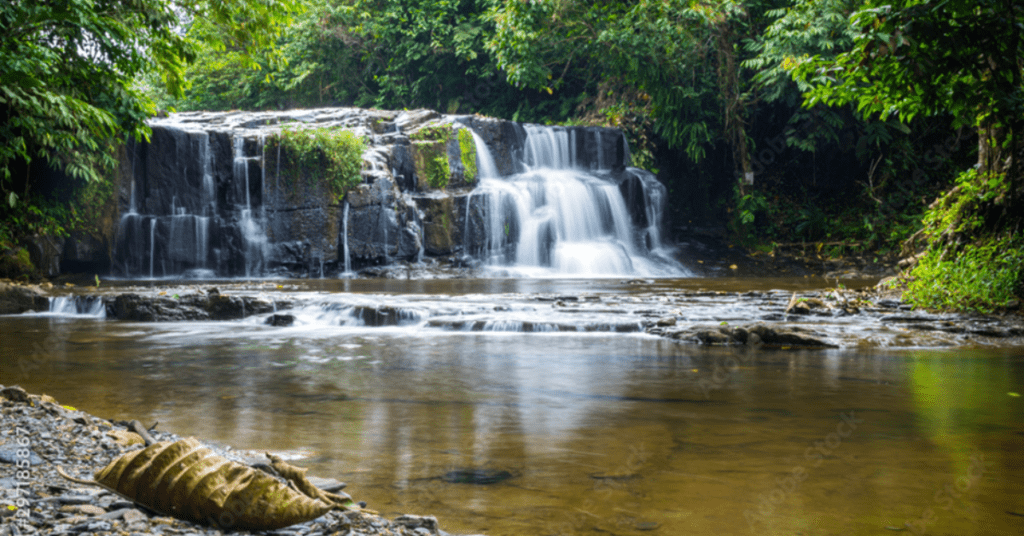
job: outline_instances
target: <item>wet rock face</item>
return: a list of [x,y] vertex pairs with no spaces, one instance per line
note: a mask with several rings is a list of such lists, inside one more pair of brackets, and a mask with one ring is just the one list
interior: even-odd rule
[[457,242],[460,237],[457,224],[458,219],[456,211],[456,197],[448,195],[437,197],[430,197],[424,196],[414,197],[414,202],[423,216],[423,234],[425,253],[435,256],[449,255],[455,252]]
[[148,296],[131,293],[121,294],[106,302],[106,314],[108,318],[133,321],[151,322],[158,321],[214,320],[227,320],[240,319],[249,316],[269,313],[275,310],[275,306],[288,307],[289,303],[283,302],[276,304],[265,299],[248,296],[229,296],[211,292],[207,294],[191,294],[183,296]]
[[60,271],[64,273],[74,273],[94,271],[98,273],[106,273],[110,267],[108,248],[99,238],[85,233],[74,232],[64,241],[63,256],[60,263]]
[[525,130],[521,124],[477,116],[464,116],[457,119],[458,123],[465,125],[477,132],[490,149],[499,173],[503,175],[510,175],[522,171],[523,150],[526,137]]
[[61,259],[64,253],[64,241],[50,236],[35,236],[30,239],[26,245],[32,264],[38,272],[45,276],[54,276],[60,274],[60,267]]
[[[120,213],[111,246],[113,275],[132,278],[190,277],[331,276],[349,267],[359,269],[429,256],[456,256],[469,262],[508,261],[515,258],[521,222],[505,213],[513,209],[498,205],[496,217],[480,184],[477,144],[486,145],[496,169],[487,172],[507,176],[524,171],[528,157],[554,138],[542,127],[477,116],[442,115],[429,110],[387,111],[350,108],[329,108],[280,112],[189,112],[150,121],[153,134],[150,143],[130,144],[122,156],[126,179],[119,190]],[[551,127],[566,143],[557,149],[568,165],[592,171],[619,183],[638,233],[637,242],[651,241],[642,230],[651,225],[649,185],[638,169],[628,168],[629,152],[625,138],[619,129],[591,127]],[[325,173],[325,164],[297,158],[274,137],[285,128],[343,128],[368,142],[362,154],[361,184],[342,192]],[[68,267],[94,265],[104,245],[77,240]],[[507,223],[502,237],[491,228],[499,221]]]
[[[417,258],[423,254],[447,255],[457,248],[457,236],[432,234],[433,246],[426,252],[424,223],[418,205],[407,197],[431,189],[416,162],[413,139],[439,144],[438,159],[447,159],[441,192],[455,192],[475,187],[462,162],[466,150],[457,134],[460,129],[481,127],[506,171],[513,172],[513,164],[522,152],[522,127],[506,121],[472,117],[444,116],[428,110],[398,112],[347,108],[279,112],[186,113],[152,121],[152,142],[129,145],[123,164],[128,176],[119,193],[121,216],[117,225],[112,268],[114,275],[133,277],[198,275],[233,276],[278,273],[292,275],[320,275],[343,269],[346,247],[355,268]],[[343,127],[368,141],[361,172],[363,183],[342,197],[330,187],[321,167],[297,167],[286,150],[267,140],[287,124],[292,127]],[[68,266],[90,262],[100,245],[75,242],[76,254]],[[458,216],[447,206],[443,216],[453,223]]]

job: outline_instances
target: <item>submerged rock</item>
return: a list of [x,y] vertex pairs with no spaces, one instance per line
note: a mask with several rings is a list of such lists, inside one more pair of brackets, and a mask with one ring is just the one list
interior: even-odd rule
[[295,316],[288,314],[274,314],[266,319],[265,324],[278,327],[285,327],[293,325],[295,320]]
[[[182,296],[148,296],[131,293],[118,295],[106,304],[106,313],[108,318],[124,320],[149,322],[158,321],[211,320],[228,320],[244,318],[248,316],[268,313],[275,310],[275,303],[259,297],[243,296],[231,296],[212,292],[206,295],[196,294],[189,294]],[[279,306],[288,307],[289,303],[283,302]]]
[[448,472],[439,478],[448,483],[464,484],[485,485],[496,484],[514,477],[511,472],[502,470],[468,469],[461,469]]
[[823,338],[804,328],[797,326],[774,325],[770,326],[762,322],[754,325],[734,327],[728,326],[722,326],[715,328],[707,328],[696,326],[691,326],[668,330],[663,330],[657,333],[673,339],[708,345],[735,345],[814,348],[827,348],[838,347],[838,345]]

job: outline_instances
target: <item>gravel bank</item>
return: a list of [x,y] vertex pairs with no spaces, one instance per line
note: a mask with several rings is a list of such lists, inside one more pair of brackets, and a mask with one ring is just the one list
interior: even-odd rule
[[[217,536],[228,532],[157,514],[101,488],[73,483],[58,475],[57,467],[78,478],[91,479],[94,473],[125,452],[145,447],[141,444],[126,445],[129,439],[139,440],[130,430],[130,422],[106,420],[58,403],[50,397],[29,394],[19,387],[0,386],[0,536],[31,534],[63,534],[201,536]],[[264,534],[279,536],[432,536],[447,536],[433,516],[404,515],[391,520],[367,512],[333,511],[314,520],[272,531],[230,531],[231,535]],[[267,463],[262,454],[206,445],[220,455],[243,464]],[[155,441],[175,441],[182,438],[169,432],[151,431]],[[312,481],[325,488],[336,489],[340,483],[310,477]]]

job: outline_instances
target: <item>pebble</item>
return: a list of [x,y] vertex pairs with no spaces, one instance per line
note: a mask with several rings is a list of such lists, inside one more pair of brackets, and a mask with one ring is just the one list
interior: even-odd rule
[[[16,464],[20,458],[18,452],[20,449],[15,445],[6,444],[8,445],[0,446],[0,462],[8,464]],[[30,466],[35,466],[43,464],[44,460],[37,455],[34,451],[29,450],[29,462]]]
[[59,512],[73,514],[79,514],[89,516],[99,516],[106,514],[106,510],[98,506],[91,504],[75,504],[73,505],[68,505],[62,506],[59,510]]

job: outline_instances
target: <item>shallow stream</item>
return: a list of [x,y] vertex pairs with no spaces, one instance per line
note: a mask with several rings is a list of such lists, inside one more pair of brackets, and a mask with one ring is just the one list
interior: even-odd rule
[[[810,350],[696,346],[625,328],[639,319],[674,312],[684,322],[740,322],[766,315],[764,301],[824,285],[814,280],[734,280],[670,281],[506,280],[269,282],[220,286],[222,292],[263,293],[268,299],[294,302],[295,325],[280,328],[262,324],[266,315],[237,321],[139,323],[65,314],[0,316],[0,384],[16,384],[106,418],[159,422],[159,428],[240,448],[286,453],[316,474],[347,481],[349,493],[389,518],[402,513],[436,515],[447,532],[499,535],[758,534],[1022,534],[1024,525],[1024,347],[963,345],[951,348],[848,345],[835,349]],[[377,327],[351,320],[351,307],[382,302],[407,313],[395,323]],[[896,328],[869,320],[833,319],[820,329],[831,335],[866,329],[878,341],[897,340],[883,333]],[[189,289],[148,283],[135,291],[177,293]],[[757,300],[740,300],[714,292],[756,291]],[[537,325],[578,326],[579,331],[537,329]]]

